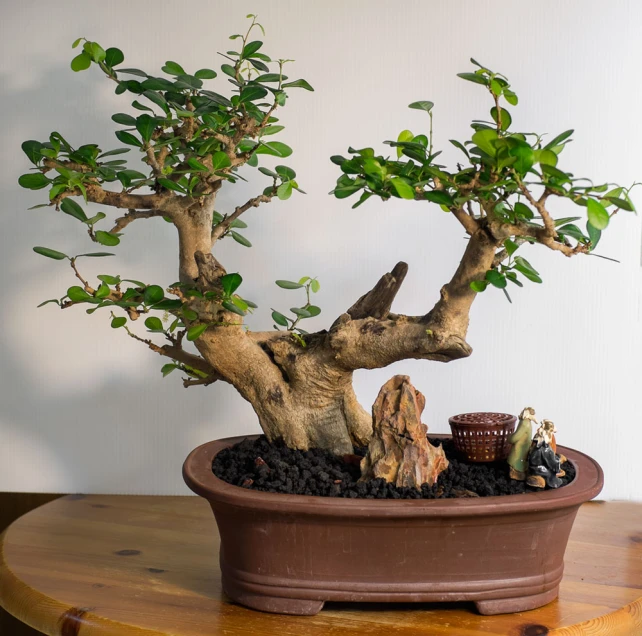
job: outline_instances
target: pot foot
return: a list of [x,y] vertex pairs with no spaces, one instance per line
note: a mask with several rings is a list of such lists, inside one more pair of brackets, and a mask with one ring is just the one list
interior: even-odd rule
[[549,591],[534,595],[503,599],[497,599],[478,601],[475,602],[478,612],[483,615],[493,615],[526,611],[538,608],[551,602],[557,598],[559,591],[559,586],[557,586]]

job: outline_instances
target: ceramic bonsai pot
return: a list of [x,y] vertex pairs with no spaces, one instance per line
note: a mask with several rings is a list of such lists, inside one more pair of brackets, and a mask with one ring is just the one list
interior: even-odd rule
[[559,447],[578,471],[574,480],[563,488],[519,495],[470,499],[420,500],[378,500],[332,498],[268,493],[246,489],[223,482],[212,473],[212,461],[218,452],[244,438],[237,437],[207,443],[194,450],[184,463],[183,473],[187,486],[210,502],[220,533],[220,559],[223,589],[232,600],[251,608],[274,613],[315,615],[327,601],[408,602],[472,601],[483,615],[531,610],[555,599],[562,576],[567,542],[579,506],[599,494],[603,484],[603,473],[596,461],[576,450]]

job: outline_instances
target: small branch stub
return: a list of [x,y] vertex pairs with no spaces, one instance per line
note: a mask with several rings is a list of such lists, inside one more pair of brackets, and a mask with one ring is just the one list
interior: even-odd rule
[[373,436],[370,442],[367,453],[361,463],[362,480],[382,478],[398,487],[413,487],[419,489],[423,483],[433,486],[440,473],[448,467],[448,461],[445,456],[443,447],[435,447],[427,440],[427,426],[421,422],[421,414],[425,405],[425,397],[412,386],[408,376],[396,375],[382,387],[373,407]]

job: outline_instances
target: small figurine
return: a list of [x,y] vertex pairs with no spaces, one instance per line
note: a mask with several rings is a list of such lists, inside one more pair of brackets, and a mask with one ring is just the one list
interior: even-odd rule
[[551,440],[550,445],[553,451],[558,458],[560,463],[560,469],[556,476],[561,477],[565,475],[565,471],[561,469],[561,465],[567,461],[566,456],[557,453],[557,446],[556,442],[555,433],[557,430],[553,422],[549,420],[543,420],[542,425],[547,433]]
[[564,474],[561,470],[561,464],[560,459],[553,450],[555,427],[551,420],[543,420],[536,433],[532,443],[528,457],[528,474],[526,482],[529,486],[542,489],[547,486],[551,488],[557,488],[561,486],[562,482],[559,477]]
[[527,461],[533,435],[532,422],[538,423],[535,417],[535,410],[531,407],[526,407],[522,411],[519,417],[519,423],[515,432],[510,436],[508,440],[512,445],[507,461],[510,467],[510,478],[514,480],[525,481],[528,465]]

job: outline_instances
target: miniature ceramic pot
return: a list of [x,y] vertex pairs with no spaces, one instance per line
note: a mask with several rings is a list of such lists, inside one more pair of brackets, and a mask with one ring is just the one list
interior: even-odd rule
[[456,415],[449,418],[454,444],[456,448],[468,461],[477,463],[498,461],[506,459],[510,450],[509,438],[515,430],[516,417],[511,414],[487,412],[480,412]]
[[[576,478],[563,488],[516,495],[462,499],[424,500],[420,499],[388,500],[352,499],[270,493],[247,489],[227,483],[213,475],[212,464],[217,452],[244,439],[239,437],[207,443],[194,450],[184,463],[183,474],[187,485],[209,502],[219,527],[222,587],[229,598],[248,607],[269,612],[305,615],[316,614],[326,601],[371,602],[418,602],[473,601],[481,614],[520,612],[540,607],[556,598],[564,567],[564,554],[573,522],[580,505],[596,496],[602,488],[603,474],[598,464],[586,455],[570,449],[558,447],[576,468]],[[203,594],[211,587],[203,580]]]

